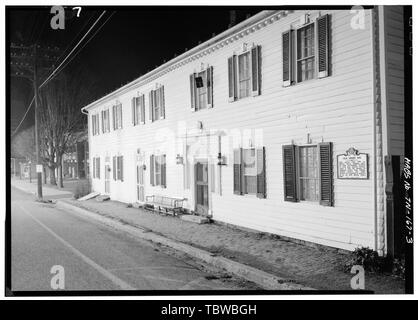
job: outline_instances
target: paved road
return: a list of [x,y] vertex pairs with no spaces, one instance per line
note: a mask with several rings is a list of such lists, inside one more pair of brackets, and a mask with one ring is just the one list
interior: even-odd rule
[[168,249],[128,235],[74,214],[58,209],[52,204],[34,202],[34,196],[12,188],[12,291],[29,290],[51,290],[51,279],[56,278],[51,272],[52,266],[63,266],[65,290],[179,290],[199,290],[250,289],[254,287],[238,279],[229,278],[223,273],[200,264],[185,256]]

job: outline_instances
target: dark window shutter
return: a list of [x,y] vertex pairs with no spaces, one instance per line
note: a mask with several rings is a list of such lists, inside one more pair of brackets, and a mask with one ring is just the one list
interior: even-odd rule
[[119,116],[120,114],[119,121],[120,121],[119,124],[119,128],[122,128],[123,127],[123,123],[122,104],[119,104],[118,108],[119,110]]
[[329,54],[330,50],[329,49],[330,45],[329,28],[329,23],[330,17],[328,14],[317,18],[317,29],[318,37],[317,35],[318,57],[318,78],[328,77],[329,73]]
[[98,173],[97,171],[97,176],[100,180],[100,157],[98,157],[97,160],[97,169]]
[[165,119],[165,99],[164,90],[164,86],[162,86],[159,88],[160,98],[160,117],[161,119]]
[[117,179],[116,175],[117,171],[116,173],[117,169],[116,158],[117,157],[113,156],[113,180],[117,181],[115,180]]
[[136,117],[136,111],[135,109],[136,99],[134,96],[131,101],[132,113],[132,121],[133,125],[136,125],[137,124]]
[[92,115],[91,118],[91,122],[92,126],[91,124],[92,131],[92,135],[95,135],[95,126],[94,115]]
[[120,169],[119,170],[120,174],[120,178],[119,178],[122,182],[123,180],[123,156],[120,156],[119,159],[120,159],[119,161],[119,165],[118,165]]
[[212,108],[213,106],[213,67],[211,66],[209,67],[208,67],[206,71],[207,77],[207,104],[208,108]]
[[260,72],[261,52],[261,48],[260,46],[256,46],[251,49],[251,60],[252,80],[252,96],[256,96],[260,94],[260,77],[261,73]]
[[239,195],[243,194],[242,189],[242,148],[238,148],[240,149],[234,149],[233,153],[234,155],[233,179],[234,183],[234,194],[239,194]]
[[333,206],[333,183],[332,150],[332,143],[319,143],[320,172],[320,204],[326,206]]
[[236,56],[234,55],[228,58],[228,76],[229,96],[229,100],[230,102],[235,101],[236,97]]
[[154,155],[151,155],[150,158],[150,183],[153,187],[154,185]]
[[116,117],[115,106],[112,106],[112,112],[113,126],[113,130],[116,130]]
[[292,81],[292,44],[293,34],[292,30],[288,30],[282,34],[282,43],[283,75],[283,86],[287,86],[291,85]]
[[144,93],[141,97],[141,123],[144,124],[145,124],[145,97]]
[[93,174],[93,178],[97,177],[96,176],[95,166],[96,164],[96,158],[93,157],[93,162],[92,160],[93,167],[93,171],[92,169]]
[[164,188],[166,188],[166,155],[163,155],[159,158],[161,158],[161,186]]
[[266,198],[266,178],[265,157],[265,147],[261,147],[263,148],[257,148],[256,151],[256,157],[257,179],[257,197],[260,198]]
[[191,111],[193,111],[193,113],[196,109],[196,91],[195,80],[196,74],[194,73],[190,75],[190,85],[191,103]]
[[283,164],[284,186],[284,200],[287,201],[293,201],[293,202],[297,201],[297,192],[296,169],[296,145],[284,145],[283,148]]
[[154,110],[153,103],[154,103],[153,96],[153,91],[152,89],[149,93],[149,117],[151,122],[155,121],[154,120],[154,115],[153,108]]

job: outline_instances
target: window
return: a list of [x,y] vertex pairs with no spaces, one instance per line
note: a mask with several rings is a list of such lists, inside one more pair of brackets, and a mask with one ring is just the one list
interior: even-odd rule
[[298,28],[294,31],[292,29],[282,33],[283,85],[288,86],[297,82],[301,82],[312,79],[316,77],[321,78],[328,76],[330,68],[330,49],[329,25],[330,15],[325,15],[317,18],[316,22],[311,22]]
[[99,133],[99,118],[98,114],[93,114],[92,117],[92,134],[94,135],[98,135]]
[[238,56],[238,97],[240,98],[244,98],[249,96],[250,92],[250,83],[251,79],[250,70],[250,54],[251,53],[247,52]]
[[165,117],[165,103],[164,90],[164,86],[162,86],[157,89],[153,90],[150,91],[149,96],[150,115],[150,119],[152,122],[160,119],[164,119]]
[[122,105],[120,102],[112,107],[113,119],[113,128],[114,130],[121,129],[122,127]]
[[314,23],[308,25],[297,30],[297,81],[299,82],[312,79],[314,78],[315,64],[315,56],[314,33]]
[[145,95],[143,94],[135,98],[134,96],[132,99],[132,121],[134,126],[140,124],[144,124],[145,122]]
[[113,159],[113,178],[116,182],[118,180],[123,181],[123,156],[114,156]]
[[228,68],[229,102],[247,97],[251,95],[256,96],[260,94],[261,74],[261,46],[252,46],[251,48],[237,55],[234,55],[228,59]]
[[101,179],[100,178],[100,157],[93,157],[93,178]]
[[194,73],[190,75],[191,102],[191,108],[193,112],[199,110],[213,107],[213,85],[212,81],[213,77],[213,67],[208,67],[207,69],[198,73]]
[[160,186],[164,188],[166,188],[166,155],[151,155],[150,158],[150,184],[153,186]]
[[101,111],[102,121],[102,131],[103,133],[110,132],[110,114],[109,109],[108,109]]
[[283,160],[284,182],[284,197],[285,201],[290,201],[294,202],[301,201],[318,201],[321,205],[328,206],[333,206],[333,200],[332,143],[320,143],[317,145],[303,146],[289,145],[283,146]]
[[265,158],[265,149],[263,146],[262,148],[234,149],[234,193],[239,195],[248,194],[253,194],[260,198],[266,198],[266,181]]
[[313,201],[319,201],[319,165],[317,147],[315,146],[308,146],[306,147],[299,147],[299,176],[300,200]]

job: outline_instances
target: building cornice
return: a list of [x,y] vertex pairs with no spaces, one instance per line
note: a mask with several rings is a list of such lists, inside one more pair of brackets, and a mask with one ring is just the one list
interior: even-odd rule
[[162,65],[110,93],[82,108],[82,112],[86,111],[100,104],[105,103],[131,90],[153,81],[166,74],[187,64],[197,60],[214,52],[239,40],[277,21],[281,18],[287,16],[291,11],[287,10],[283,11],[271,10],[265,10],[245,20],[240,23],[216,36],[186,52],[174,58]]

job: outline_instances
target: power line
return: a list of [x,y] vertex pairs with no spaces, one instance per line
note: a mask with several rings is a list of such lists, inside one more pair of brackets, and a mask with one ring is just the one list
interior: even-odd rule
[[42,88],[46,83],[50,81],[50,80],[61,66],[70,56],[76,49],[85,38],[90,32],[98,22],[101,18],[106,12],[106,10],[103,11],[103,12],[94,23],[86,33],[79,41],[76,45],[71,51],[64,59],[57,68],[55,68],[52,72],[47,78],[39,87],[40,88]]
[[95,36],[110,19],[114,14],[116,12],[112,12],[112,13],[104,22],[83,45],[76,54],[75,54],[71,57],[69,61],[67,61],[63,67],[50,79],[49,78],[49,82],[51,80],[69,64],[77,55]]
[[35,97],[34,95],[23,117],[19,124],[14,131],[11,136],[13,136],[18,130],[25,119],[35,99]]

